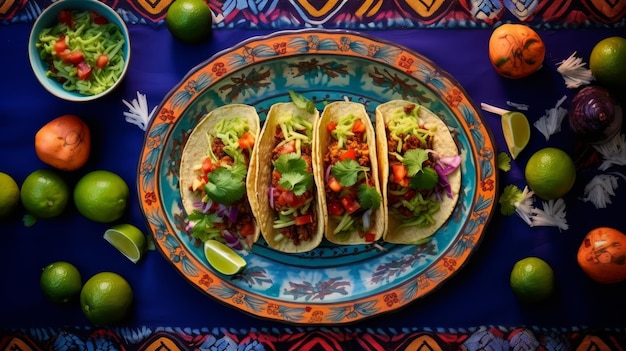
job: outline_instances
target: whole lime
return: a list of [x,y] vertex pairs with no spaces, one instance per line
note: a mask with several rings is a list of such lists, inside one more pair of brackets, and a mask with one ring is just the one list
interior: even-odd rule
[[9,175],[0,171],[0,219],[4,219],[8,217],[14,213],[20,201],[20,192],[19,187],[15,180]]
[[73,196],[75,205],[80,213],[87,218],[96,222],[107,223],[112,222],[122,217],[127,207],[129,196],[129,187],[122,177],[110,171],[102,170],[97,170],[88,173],[81,177],[74,188]]
[[81,308],[86,317],[94,324],[103,325],[109,325],[118,323],[124,320],[130,312],[134,298],[132,289],[127,280],[117,273],[109,272],[102,272],[94,275],[86,281],[80,292],[80,302]]
[[569,192],[575,183],[576,175],[576,170],[574,162],[568,154],[560,149],[552,147],[546,147],[535,152],[528,161],[525,168],[525,177],[528,185],[537,196],[545,200],[550,200],[560,198]]
[[614,87],[626,87],[626,38],[618,36],[613,36],[601,40],[593,48],[590,55],[589,67],[594,77],[599,83]]
[[57,303],[67,303],[74,300],[79,295],[82,285],[81,275],[78,269],[71,263],[63,261],[58,261],[49,264],[43,269],[40,278],[40,287],[44,295],[51,301]]
[[210,9],[205,1],[201,0],[175,0],[170,6],[167,11],[165,20],[167,28],[174,37],[186,43],[193,44],[199,43],[209,38],[212,26],[212,15]]
[[21,202],[28,213],[37,218],[52,218],[60,215],[66,209],[70,196],[70,191],[68,186],[64,179],[56,172],[50,169],[41,169],[35,171],[28,175],[22,184],[20,191]]
[[527,257],[515,263],[510,274],[510,286],[517,297],[521,300],[529,302],[536,302],[547,299],[553,293],[554,287],[554,272],[550,265],[545,261],[536,257]]

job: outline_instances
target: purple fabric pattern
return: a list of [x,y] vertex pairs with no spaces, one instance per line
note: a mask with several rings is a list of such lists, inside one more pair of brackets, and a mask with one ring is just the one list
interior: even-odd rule
[[[299,0],[280,1],[276,0],[213,0],[207,1],[213,13],[214,27],[220,28],[275,29],[320,28],[337,28],[363,30],[420,28],[489,28],[507,21],[522,22],[544,29],[603,27],[621,27],[625,26],[626,1],[594,0],[454,0],[420,1],[396,0],[357,1],[335,0],[321,1]],[[157,27],[163,26],[167,9],[173,0],[156,1],[136,0],[103,0],[117,11],[128,23],[141,24]],[[32,22],[53,0],[5,0],[0,7],[0,21],[4,24]]]

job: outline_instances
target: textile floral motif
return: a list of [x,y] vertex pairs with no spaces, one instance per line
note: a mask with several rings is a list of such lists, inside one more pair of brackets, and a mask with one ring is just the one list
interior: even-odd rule
[[55,350],[59,351],[76,350],[116,350],[137,351],[160,350],[176,351],[181,350],[262,351],[269,350],[328,351],[351,350],[381,351],[448,350],[584,350],[608,351],[626,348],[626,330],[612,330],[521,328],[508,328],[492,326],[486,326],[469,329],[439,330],[410,328],[396,329],[323,328],[249,329],[205,328],[201,329],[181,328],[87,328],[37,329],[0,331],[0,350]]
[[[562,27],[625,27],[626,0],[442,0],[422,1],[400,0],[327,0],[323,1],[301,0],[280,1],[276,0],[205,0],[212,9],[215,28],[297,29],[301,28],[356,29],[431,28],[489,28],[505,21],[524,22],[540,28],[551,29]],[[152,1],[146,0],[102,0],[117,11],[127,23],[148,25],[156,27],[163,26],[167,9],[173,0]],[[0,21],[5,24],[33,21],[53,0],[0,0]]]

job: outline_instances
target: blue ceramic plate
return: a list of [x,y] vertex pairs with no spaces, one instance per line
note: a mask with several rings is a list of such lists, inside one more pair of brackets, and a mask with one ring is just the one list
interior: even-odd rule
[[[159,106],[148,128],[139,164],[138,183],[143,211],[158,248],[187,281],[215,299],[256,316],[299,324],[334,324],[350,322],[395,310],[433,291],[463,266],[479,244],[496,203],[497,177],[493,142],[489,129],[461,86],[452,77],[426,58],[409,49],[355,32],[323,30],[277,32],[270,36],[250,39],[209,59],[192,70],[168,95]],[[255,106],[262,120],[273,103],[289,101],[288,90],[297,91],[315,102],[321,111],[327,102],[347,99],[363,103],[373,120],[376,105],[394,99],[412,100],[423,105],[441,117],[451,129],[462,156],[462,181],[460,197],[454,212],[446,224],[424,245],[395,245],[382,242],[368,245],[340,246],[325,242],[317,249],[304,254],[284,254],[269,248],[261,239],[246,256],[247,267],[240,275],[224,276],[213,270],[204,257],[201,246],[184,231],[184,214],[178,187],[178,179],[181,151],[191,130],[204,115],[215,107],[231,103],[243,103]]]

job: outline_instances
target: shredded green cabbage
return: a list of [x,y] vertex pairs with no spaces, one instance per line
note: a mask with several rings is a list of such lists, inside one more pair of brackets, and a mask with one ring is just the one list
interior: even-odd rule
[[[53,27],[44,29],[39,35],[39,41],[36,45],[43,60],[50,63],[50,67],[47,72],[47,76],[58,81],[62,82],[64,90],[75,91],[81,94],[90,96],[104,92],[116,83],[120,79],[126,62],[123,53],[124,37],[119,27],[115,23],[97,24],[93,23],[89,11],[71,11],[74,24],[72,29],[65,23],[59,23]],[[79,50],[83,53],[84,60],[91,66],[92,71],[88,79],[82,80],[78,78],[76,64],[66,62],[58,56],[55,50],[55,44],[63,35],[68,48],[71,52]],[[104,54],[108,56],[108,64],[102,68],[96,68],[96,62],[99,56]]]

